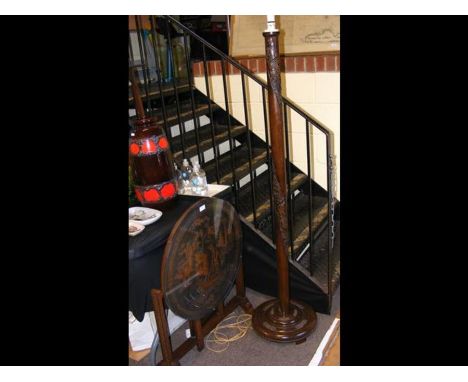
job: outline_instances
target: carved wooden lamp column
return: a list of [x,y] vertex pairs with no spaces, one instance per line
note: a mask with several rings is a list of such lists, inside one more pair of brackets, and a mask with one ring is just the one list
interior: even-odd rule
[[280,65],[280,60],[278,44],[279,31],[275,26],[275,16],[268,16],[267,30],[263,34],[265,38],[268,85],[268,102],[272,157],[273,200],[275,211],[275,238],[278,278],[278,294],[279,298],[267,301],[255,309],[252,320],[252,325],[257,334],[269,340],[280,342],[294,342],[299,343],[305,341],[307,336],[311,334],[316,324],[316,315],[313,309],[306,304],[298,301],[290,300],[289,293],[288,247],[287,191],[286,180],[285,146],[282,111]]

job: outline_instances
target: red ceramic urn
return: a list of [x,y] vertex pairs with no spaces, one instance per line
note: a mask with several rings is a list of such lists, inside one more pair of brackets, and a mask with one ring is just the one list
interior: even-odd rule
[[134,130],[131,134],[129,145],[130,162],[135,191],[136,196],[143,206],[159,209],[164,209],[177,195],[177,184],[176,175],[174,169],[173,160],[168,140],[161,125],[153,118],[143,117],[136,120],[134,124]]
[[135,195],[143,206],[162,210],[169,206],[177,196],[177,181],[173,163],[173,159],[168,140],[162,127],[155,118],[146,116],[144,107],[138,86],[136,80],[134,68],[130,66],[129,71],[129,78],[133,95],[137,117],[134,123],[134,128],[130,135],[129,146],[129,153],[130,163],[134,185]]

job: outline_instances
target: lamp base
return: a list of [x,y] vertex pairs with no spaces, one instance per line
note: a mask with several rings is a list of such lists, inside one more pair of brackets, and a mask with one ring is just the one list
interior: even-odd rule
[[278,299],[274,299],[265,302],[256,308],[253,314],[252,321],[252,327],[262,338],[276,342],[293,342],[300,343],[304,342],[314,329],[316,325],[317,319],[315,311],[308,305],[294,300],[290,300],[289,309],[289,314],[284,316]]

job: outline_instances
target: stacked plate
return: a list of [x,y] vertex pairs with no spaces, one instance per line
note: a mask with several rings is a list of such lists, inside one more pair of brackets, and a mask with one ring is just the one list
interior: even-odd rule
[[159,219],[162,215],[162,212],[158,210],[144,207],[133,207],[129,209],[129,236],[136,236],[144,230],[145,226],[153,223]]
[[145,226],[136,222],[132,221],[129,220],[129,235],[131,236],[135,236],[142,232],[144,230]]

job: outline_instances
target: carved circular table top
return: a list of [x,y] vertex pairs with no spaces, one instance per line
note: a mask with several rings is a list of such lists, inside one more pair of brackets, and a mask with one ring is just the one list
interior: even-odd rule
[[203,198],[192,206],[179,218],[170,235],[164,253],[161,272],[161,284],[167,306],[177,315],[184,318],[193,320],[203,318],[215,310],[219,303],[223,301],[229,292],[235,280],[240,262],[242,247],[240,222],[237,213],[230,203],[220,199],[212,198]]

